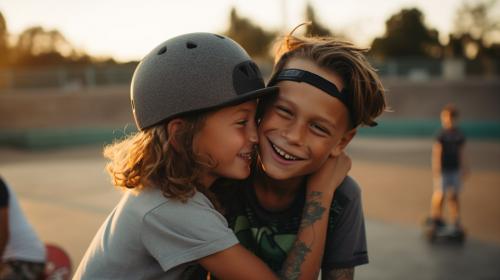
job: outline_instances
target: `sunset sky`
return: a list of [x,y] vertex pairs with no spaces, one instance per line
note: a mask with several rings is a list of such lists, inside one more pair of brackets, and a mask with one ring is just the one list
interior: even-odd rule
[[[240,16],[246,17],[266,29],[285,32],[304,20],[306,0],[216,0],[208,1],[184,0],[180,1],[166,0],[33,0],[0,0],[0,10],[6,19],[9,33],[15,35],[32,26],[40,25],[47,29],[58,29],[76,47],[96,56],[111,56],[122,61],[140,58],[156,45],[169,38],[183,33],[203,31],[221,33],[227,28],[230,8],[235,6]],[[418,7],[424,14],[426,25],[437,29],[443,39],[451,30],[456,12],[462,1],[457,0],[310,0],[320,23],[335,31],[340,31],[359,44],[367,46],[373,38],[384,33],[386,19],[404,8]]]

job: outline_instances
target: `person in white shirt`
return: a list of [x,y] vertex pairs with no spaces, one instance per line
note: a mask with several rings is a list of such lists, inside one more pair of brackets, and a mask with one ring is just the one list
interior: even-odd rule
[[9,187],[5,181],[0,176],[0,261],[0,280],[8,280],[12,279],[21,280],[39,279],[43,276],[46,258],[45,246],[25,217],[14,193]]

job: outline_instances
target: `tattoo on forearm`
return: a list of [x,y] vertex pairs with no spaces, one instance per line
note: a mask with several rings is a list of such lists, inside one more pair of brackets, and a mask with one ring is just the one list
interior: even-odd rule
[[[314,236],[309,245],[301,240],[296,240],[292,249],[288,254],[288,258],[281,274],[282,279],[297,279],[300,277],[301,267],[306,257],[311,251],[312,244],[314,243]],[[306,202],[304,206],[303,214],[298,235],[305,228],[313,225],[316,221],[320,220],[322,216],[325,212],[325,208],[321,204],[320,200],[323,194],[320,192],[312,192],[307,195]]]
[[354,278],[354,268],[347,268],[343,269],[333,269],[325,273],[322,277],[323,280],[353,280]]
[[325,208],[321,206],[320,200],[323,194],[320,192],[312,192],[309,193],[304,206],[304,212],[301,223],[300,228],[302,229],[306,227],[310,226],[320,219],[325,211]]
[[303,262],[306,256],[311,250],[303,241],[297,240],[294,245],[291,252],[289,252],[288,257],[290,261],[283,267],[282,279],[298,279],[300,275],[301,270],[300,269]]

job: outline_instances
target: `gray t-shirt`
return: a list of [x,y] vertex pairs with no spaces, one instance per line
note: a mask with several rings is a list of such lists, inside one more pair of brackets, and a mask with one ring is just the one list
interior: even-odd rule
[[225,219],[213,206],[206,196],[198,192],[185,203],[165,198],[157,188],[143,189],[138,195],[128,190],[100,228],[89,247],[76,272],[73,279],[182,279],[196,260],[228,248],[239,242],[229,228]]

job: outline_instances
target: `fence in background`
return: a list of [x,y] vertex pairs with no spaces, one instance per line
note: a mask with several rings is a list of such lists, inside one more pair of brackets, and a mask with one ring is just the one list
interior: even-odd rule
[[129,84],[135,68],[136,64],[125,64],[121,65],[115,65],[97,66],[93,65],[85,66],[59,67],[50,67],[26,69],[18,69],[0,70],[0,91],[14,89],[53,88],[61,88],[69,91],[95,87],[102,86]]
[[[30,69],[14,69],[0,70],[0,92],[15,89],[61,88],[69,91],[102,86],[129,84],[135,68],[136,64],[131,63],[119,65],[100,65],[34,68]],[[457,80],[473,76],[485,76],[496,77],[500,76],[500,61],[435,60],[406,58],[389,60],[382,62],[372,61],[373,64],[382,77],[402,78],[419,81],[433,79]],[[272,67],[270,63],[261,62],[259,65],[265,78],[271,74]]]

